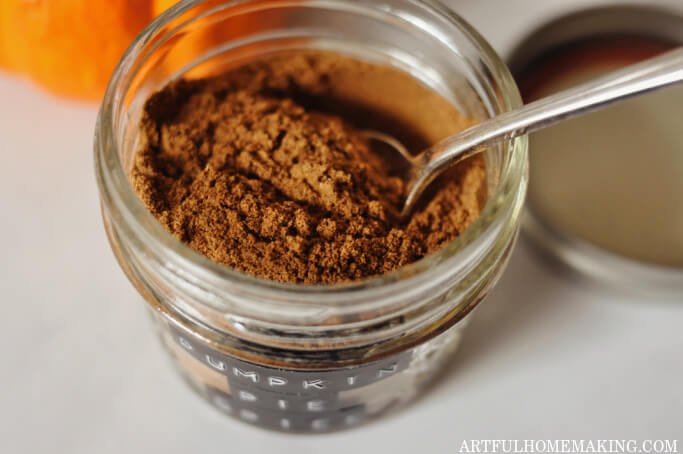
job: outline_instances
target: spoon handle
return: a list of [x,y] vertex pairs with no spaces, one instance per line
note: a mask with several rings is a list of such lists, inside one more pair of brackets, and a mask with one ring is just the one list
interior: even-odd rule
[[404,208],[404,213],[409,212],[414,202],[425,187],[443,170],[456,162],[480,152],[480,146],[488,145],[520,136],[590,112],[620,101],[683,81],[683,46],[661,55],[572,88],[528,104],[518,109],[504,113],[467,129],[436,144],[413,159],[415,169],[409,185],[409,192]]
[[683,46],[661,55],[572,88],[528,104],[519,109],[504,113],[474,126],[442,141],[430,148],[422,164],[427,166],[433,171],[451,163],[452,158],[458,160],[480,151],[472,148],[518,137],[601,108],[620,101],[683,81]]
[[533,102],[518,110],[504,114],[494,119],[501,131],[496,133],[492,124],[490,136],[509,137],[516,137],[601,108],[626,99],[677,83],[683,80],[683,46],[667,53],[570,89]]

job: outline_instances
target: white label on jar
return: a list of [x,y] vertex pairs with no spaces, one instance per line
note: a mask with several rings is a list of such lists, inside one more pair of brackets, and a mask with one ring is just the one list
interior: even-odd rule
[[321,379],[313,379],[311,380],[303,380],[303,389],[307,389],[311,388],[321,390],[326,389],[328,383]]
[[257,396],[249,392],[243,390],[239,392],[239,396],[242,401],[250,402],[254,402],[258,400]]
[[253,411],[245,409],[240,410],[240,417],[247,421],[252,422],[257,422],[259,418],[258,414]]
[[268,385],[272,387],[279,386],[283,386],[287,384],[289,382],[285,379],[280,377],[268,377]]
[[325,401],[319,400],[315,400],[307,402],[307,408],[309,411],[320,412],[325,410]]
[[221,371],[225,371],[226,369],[226,365],[223,361],[219,360],[217,360],[208,355],[205,355],[205,360],[206,358],[207,363],[215,369]]
[[397,370],[397,364],[395,363],[393,364],[387,368],[383,368],[378,371],[378,378],[380,378],[394,374]]
[[328,429],[330,424],[328,419],[316,419],[312,421],[311,426],[314,430],[318,431],[319,430],[326,430]]
[[352,367],[347,367],[329,370],[306,370],[269,367],[244,361],[213,349],[199,340],[194,340],[192,334],[171,326],[173,337],[188,353],[225,377],[227,387],[218,389],[207,380],[204,384],[204,392],[215,405],[228,413],[236,415],[245,421],[275,429],[299,432],[325,431],[356,424],[366,418],[366,397],[359,398],[357,394],[374,384],[378,385],[393,376],[400,378],[399,373],[410,365],[412,353],[407,351],[383,360]]
[[193,346],[184,338],[182,337],[178,337],[178,340],[179,344],[187,350],[193,350]]
[[249,379],[253,381],[253,383],[258,383],[259,381],[259,377],[258,373],[254,372],[246,372],[236,367],[233,367],[233,372],[236,377],[243,377]]

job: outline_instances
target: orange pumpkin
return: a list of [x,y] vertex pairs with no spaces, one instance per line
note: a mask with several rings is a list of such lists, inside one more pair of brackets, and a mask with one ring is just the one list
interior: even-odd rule
[[[104,2],[94,2],[90,0],[0,0],[0,67],[26,75],[52,92],[81,99],[98,100],[102,97],[111,74],[124,51],[148,22],[175,4],[179,0],[108,0]],[[195,31],[190,39],[180,34],[174,42],[173,54],[169,55],[169,62],[181,64],[188,61],[191,56],[211,48],[212,44],[238,36],[251,28],[247,20],[236,15],[226,26],[209,28],[205,31]],[[219,4],[224,0],[207,0],[200,8],[207,9]],[[193,76],[202,76],[201,71],[196,71]]]
[[[134,38],[153,17],[158,8],[151,3],[157,0],[109,0],[103,3],[86,0],[0,0],[0,66],[9,70],[25,74],[52,92],[82,99],[98,100],[102,95],[112,71],[124,51]],[[174,2],[164,1],[166,5]]]

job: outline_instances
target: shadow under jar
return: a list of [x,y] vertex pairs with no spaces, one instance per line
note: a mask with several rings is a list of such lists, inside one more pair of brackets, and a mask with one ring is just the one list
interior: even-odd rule
[[[469,229],[437,253],[392,273],[363,281],[331,286],[287,285],[253,278],[214,263],[171,236],[141,203],[130,184],[128,175],[137,146],[137,128],[144,100],[174,78],[211,75],[240,61],[278,51],[308,49],[330,50],[404,70],[454,104],[464,114],[480,120],[520,106],[519,92],[505,65],[482,38],[461,19],[437,2],[394,1],[252,1],[184,1],[154,21],[134,42],[115,71],[102,106],[96,131],[95,160],[105,225],[109,240],[123,270],[149,305],[164,346],[183,375],[198,393],[224,412],[261,427],[294,432],[324,432],[358,425],[411,399],[429,382],[456,348],[469,315],[498,280],[517,237],[527,181],[527,141],[522,138],[486,151],[488,198],[480,217]],[[220,42],[205,39],[218,33]]]

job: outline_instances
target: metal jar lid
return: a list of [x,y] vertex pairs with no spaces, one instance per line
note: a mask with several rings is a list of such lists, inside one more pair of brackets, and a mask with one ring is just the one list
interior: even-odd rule
[[[683,7],[677,11],[660,8],[634,6],[611,6],[579,11],[555,19],[532,32],[516,46],[507,60],[511,70],[520,85],[524,85],[521,75],[551,52],[580,43],[588,43],[608,37],[625,37],[646,39],[683,45]],[[617,287],[637,290],[653,295],[683,295],[683,269],[647,263],[619,255],[596,246],[576,236],[563,232],[535,211],[532,203],[528,203],[524,223],[524,231],[544,251],[580,273],[601,282],[609,283]],[[529,152],[533,153],[533,144]]]

